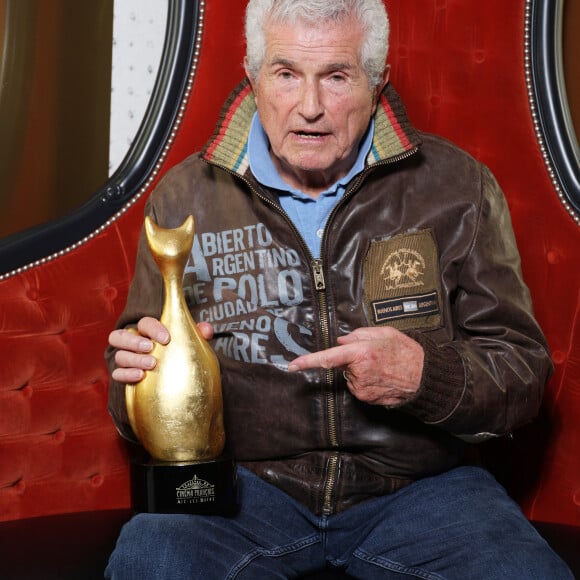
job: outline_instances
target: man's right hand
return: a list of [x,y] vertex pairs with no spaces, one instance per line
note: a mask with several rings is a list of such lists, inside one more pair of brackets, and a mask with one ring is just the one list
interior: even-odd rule
[[116,367],[112,374],[113,379],[122,383],[135,383],[140,381],[144,376],[145,371],[153,369],[157,365],[157,360],[149,354],[153,348],[154,341],[163,344],[168,344],[170,340],[169,332],[159,320],[151,317],[144,317],[138,323],[137,330],[120,329],[112,331],[109,336],[109,345],[117,350],[115,357]]
[[[115,358],[116,367],[112,374],[114,380],[123,383],[135,383],[140,381],[144,376],[145,371],[155,368],[157,360],[149,354],[153,350],[154,341],[163,344],[168,344],[170,340],[170,335],[166,327],[158,320],[152,317],[144,317],[138,323],[137,330],[118,329],[109,334],[109,345],[116,349]],[[208,341],[213,335],[213,327],[208,323],[202,323],[197,326],[201,333]]]

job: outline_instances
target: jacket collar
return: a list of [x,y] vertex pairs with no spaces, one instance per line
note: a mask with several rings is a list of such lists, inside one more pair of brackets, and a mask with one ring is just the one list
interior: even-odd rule
[[[255,99],[248,80],[244,79],[230,95],[221,111],[214,133],[202,151],[202,157],[207,161],[242,175],[249,169],[248,151],[247,144],[252,118],[256,110]],[[375,131],[372,145],[366,161],[367,166],[384,161],[393,161],[401,156],[405,156],[419,147],[421,138],[411,124],[399,96],[389,82],[381,95],[375,116]]]

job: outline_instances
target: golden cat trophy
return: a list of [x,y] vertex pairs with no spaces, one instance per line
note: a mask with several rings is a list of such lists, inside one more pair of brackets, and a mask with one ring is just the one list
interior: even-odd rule
[[151,353],[157,360],[156,368],[147,372],[139,383],[126,385],[126,399],[129,421],[142,446],[150,457],[147,461],[132,462],[132,492],[134,509],[139,512],[215,514],[226,515],[236,509],[236,469],[233,458],[223,455],[225,440],[221,383],[219,365],[216,355],[200,333],[186,303],[182,286],[184,270],[192,248],[194,229],[194,219],[190,215],[181,226],[175,229],[162,229],[149,217],[145,217],[145,232],[149,248],[163,278],[165,299],[160,320],[170,332],[170,342],[166,345],[155,343]]

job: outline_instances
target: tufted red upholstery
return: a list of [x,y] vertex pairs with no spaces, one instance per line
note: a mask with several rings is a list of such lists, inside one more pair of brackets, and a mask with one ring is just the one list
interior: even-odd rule
[[[0,368],[0,521],[61,513],[128,507],[130,502],[127,460],[124,448],[106,410],[108,378],[103,356],[108,336],[124,304],[133,266],[138,234],[141,226],[144,196],[99,236],[63,256],[0,282],[0,347],[4,360]],[[220,54],[219,46],[232,42],[231,30],[241,30],[243,6],[232,7],[226,0],[212,0],[206,4],[202,54],[187,110],[177,134],[157,177],[203,143],[211,132],[221,104],[241,74],[243,43],[240,37],[231,55]],[[231,76],[215,77],[215,70],[231,71]]]
[[[392,81],[402,95],[415,126],[447,136],[489,165],[506,192],[521,252],[525,276],[532,291],[538,317],[552,348],[556,371],[549,384],[542,418],[510,439],[490,446],[495,467],[531,519],[573,525],[580,525],[580,363],[579,268],[575,264],[580,228],[558,200],[538,144],[529,107],[524,69],[524,16],[526,0],[386,0],[393,22],[391,55]],[[107,376],[102,354],[110,331],[124,303],[131,275],[145,194],[102,233],[61,256],[0,281],[0,520],[14,520],[52,514],[129,507],[128,471],[125,450],[106,412]],[[200,63],[188,104],[172,145],[148,191],[165,171],[203,143],[212,130],[221,103],[240,77],[243,46],[240,34],[244,1],[206,0]]]

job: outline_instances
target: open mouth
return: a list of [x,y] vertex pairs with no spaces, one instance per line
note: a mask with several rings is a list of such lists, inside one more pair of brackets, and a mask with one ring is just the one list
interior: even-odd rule
[[296,131],[295,133],[298,137],[305,138],[314,138],[312,139],[325,137],[329,134],[325,133],[310,132],[302,131]]

